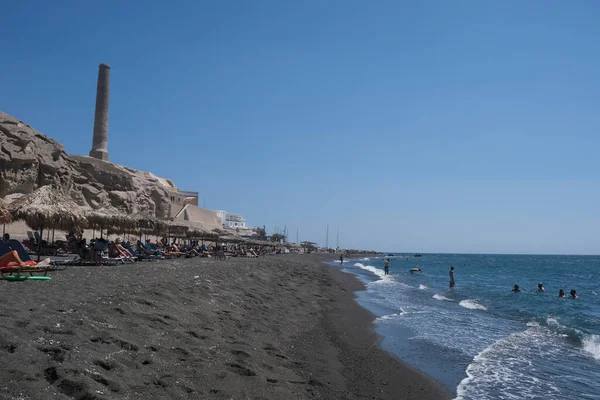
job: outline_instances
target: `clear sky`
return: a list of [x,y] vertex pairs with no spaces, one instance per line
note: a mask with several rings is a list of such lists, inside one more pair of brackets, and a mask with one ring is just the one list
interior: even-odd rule
[[412,252],[563,253],[600,254],[600,1],[416,1],[292,0],[138,1],[22,1],[3,4],[0,43],[0,108],[64,144],[69,153],[87,155],[91,147],[98,63],[111,64],[109,151],[111,161],[172,178],[181,189],[199,191],[208,208],[244,213],[251,225],[288,226],[293,241],[299,228],[300,239],[324,243],[327,222],[330,227],[330,245],[340,229],[340,246]]

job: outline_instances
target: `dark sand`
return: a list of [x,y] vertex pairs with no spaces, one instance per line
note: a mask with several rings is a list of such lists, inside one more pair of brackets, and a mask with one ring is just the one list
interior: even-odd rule
[[284,255],[258,259],[234,259],[223,261],[196,258],[110,267],[74,267],[54,274],[51,281],[0,282],[0,399],[305,399],[446,399],[452,396],[438,384],[379,348],[377,335],[371,329],[373,316],[353,301],[353,292],[362,286],[356,279],[322,263],[323,256]]

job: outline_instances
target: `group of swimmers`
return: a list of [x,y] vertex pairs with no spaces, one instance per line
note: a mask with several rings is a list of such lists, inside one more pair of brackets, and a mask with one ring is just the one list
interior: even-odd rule
[[[570,298],[573,299],[579,299],[579,298],[576,293],[576,289],[571,289],[570,292]],[[559,289],[558,297],[562,298],[566,298],[567,297],[564,291],[561,287],[561,289]],[[538,283],[538,292],[545,292],[545,289],[542,282]],[[517,293],[521,291],[518,285],[515,284],[512,290],[512,292],[513,292]]]
[[[455,286],[454,273],[454,266],[451,265],[449,272],[449,287],[452,288]],[[574,288],[569,291],[571,299],[579,299]],[[390,259],[385,259],[385,274],[388,275],[389,265]],[[421,273],[423,272],[420,268],[416,267],[410,269],[410,273]],[[567,297],[563,289],[561,288],[558,293],[558,297],[563,298]],[[538,292],[545,292],[545,287],[544,289],[543,283],[539,282],[538,285]],[[521,291],[518,285],[514,285],[512,292],[517,293]]]

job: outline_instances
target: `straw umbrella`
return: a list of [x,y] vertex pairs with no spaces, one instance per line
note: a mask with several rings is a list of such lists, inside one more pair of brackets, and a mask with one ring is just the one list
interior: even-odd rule
[[[67,231],[84,224],[85,220],[82,210],[71,198],[60,191],[49,186],[42,186],[32,193],[24,196],[11,203],[9,207],[13,220],[23,220],[32,229],[40,231],[40,238],[42,237],[44,229],[58,229]],[[40,258],[41,239],[38,245],[38,262]]]
[[166,222],[148,214],[143,213],[133,214],[132,218],[136,221],[136,225],[139,232],[140,241],[144,232],[149,233],[160,234],[164,232],[166,228]]
[[5,232],[5,226],[6,224],[11,222],[11,215],[9,210],[6,204],[3,200],[0,199],[0,221],[3,225],[3,235]]
[[128,232],[137,232],[137,220],[133,217],[122,212],[115,208],[112,207],[108,208],[102,208],[85,212],[87,223],[86,227],[93,229],[100,228],[100,236],[102,237],[104,228],[113,232],[125,233]]
[[168,238],[170,241],[170,237],[179,238],[185,237],[190,227],[181,223],[173,221],[170,221],[167,225]]

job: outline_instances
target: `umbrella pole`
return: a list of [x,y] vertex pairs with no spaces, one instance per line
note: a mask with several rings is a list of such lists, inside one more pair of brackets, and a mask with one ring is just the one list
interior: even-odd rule
[[40,228],[40,241],[38,243],[38,249],[37,254],[38,252],[37,258],[37,262],[39,262],[41,257],[41,244],[43,236],[43,228]]
[[6,232],[6,224],[3,224],[3,236]]
[[54,243],[55,239],[55,229],[53,229],[52,232],[52,243]]

